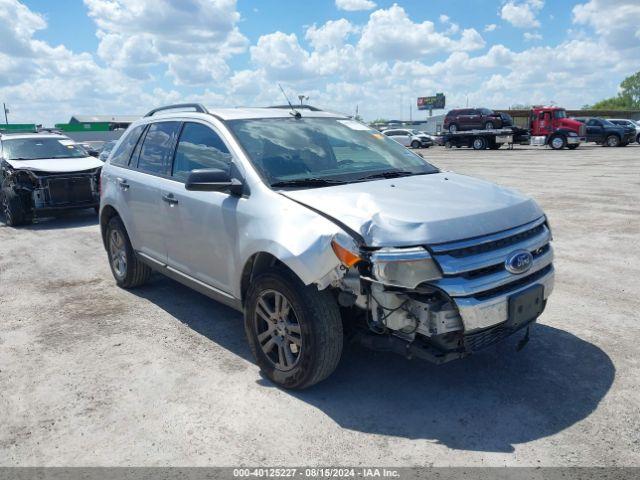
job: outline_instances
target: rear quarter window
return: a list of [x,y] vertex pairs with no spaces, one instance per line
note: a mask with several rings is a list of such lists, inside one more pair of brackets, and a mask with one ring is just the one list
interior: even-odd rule
[[118,147],[113,153],[111,157],[110,163],[119,166],[128,166],[130,161],[131,155],[146,125],[140,125],[124,133],[125,137],[124,138]]

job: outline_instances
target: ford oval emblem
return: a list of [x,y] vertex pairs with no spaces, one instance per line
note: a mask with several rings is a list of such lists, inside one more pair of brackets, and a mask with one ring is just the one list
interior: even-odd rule
[[505,267],[508,272],[515,274],[521,274],[527,272],[531,267],[533,263],[533,256],[529,251],[525,250],[518,250],[509,254],[505,262]]

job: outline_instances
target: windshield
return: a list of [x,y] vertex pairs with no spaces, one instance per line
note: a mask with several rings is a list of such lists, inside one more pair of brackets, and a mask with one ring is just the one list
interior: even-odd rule
[[270,119],[235,120],[227,122],[249,156],[253,164],[271,186],[287,186],[282,184],[314,180],[317,187],[327,183],[346,183],[396,175],[412,175],[436,173],[437,169],[422,158],[381,133],[353,120],[326,118],[276,118]]
[[554,116],[556,119],[563,118],[567,118],[567,115],[565,110],[554,110]]
[[3,141],[3,156],[8,160],[26,160],[49,159],[72,158],[79,158],[88,156],[85,150],[70,139],[60,138],[23,138],[21,139],[8,139]]

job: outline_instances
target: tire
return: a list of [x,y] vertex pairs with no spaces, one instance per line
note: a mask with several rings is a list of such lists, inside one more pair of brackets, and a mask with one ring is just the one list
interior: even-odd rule
[[456,133],[458,131],[458,127],[457,124],[453,123],[451,124],[450,124],[448,129],[450,133]]
[[567,148],[571,150],[574,150],[578,148],[579,146],[579,144],[570,144],[572,145],[567,145]]
[[2,190],[1,203],[2,212],[5,219],[5,223],[9,226],[15,227],[30,224],[32,221],[32,213],[26,210],[23,200],[18,193],[15,192],[12,187],[7,187]]
[[[246,333],[249,345],[258,365],[264,374],[277,385],[290,389],[304,389],[322,381],[334,371],[339,362],[343,345],[343,329],[338,304],[331,292],[326,290],[320,291],[313,285],[305,286],[291,271],[281,268],[277,268],[260,275],[253,281],[246,298],[244,320]],[[279,309],[276,302],[278,295],[281,299],[279,305],[288,312],[285,318],[274,321]],[[287,310],[284,302],[290,306]]]
[[608,147],[616,147],[620,146],[621,142],[619,137],[616,135],[612,134],[612,135],[607,136],[603,145],[607,146]]
[[475,150],[483,150],[487,148],[487,140],[482,137],[475,137],[472,141],[472,148]]
[[415,140],[411,143],[411,147],[415,149],[417,149],[421,147],[421,142]]
[[490,130],[494,129],[494,125],[493,122],[490,121],[485,123],[484,128],[486,130]]
[[134,251],[123,223],[119,216],[115,216],[110,219],[106,229],[106,237],[107,251],[110,268],[118,286],[127,289],[135,288],[144,285],[150,278],[152,271],[150,267],[140,261]]
[[566,139],[561,135],[553,135],[549,140],[549,144],[553,150],[559,150],[563,149],[566,145]]
[[450,149],[453,147],[453,146],[451,142],[447,140],[444,144],[444,147]]

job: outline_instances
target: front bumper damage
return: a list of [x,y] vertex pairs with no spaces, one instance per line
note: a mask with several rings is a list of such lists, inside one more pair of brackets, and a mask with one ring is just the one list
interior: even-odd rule
[[10,171],[5,180],[6,188],[11,188],[19,194],[25,209],[33,215],[49,213],[74,209],[93,208],[99,206],[99,182],[100,168],[86,171],[53,173],[18,169]]
[[[554,285],[553,251],[550,243],[551,233],[544,216],[535,221],[510,230],[470,240],[429,246],[428,249],[441,270],[441,278],[419,284],[413,288],[403,288],[382,283],[371,275],[351,269],[340,281],[340,289],[353,295],[353,304],[366,312],[369,331],[361,330],[355,336],[358,341],[368,347],[400,353],[408,357],[416,357],[439,363],[461,358],[498,342],[533,323],[545,307]],[[533,318],[510,318],[510,301],[533,288],[539,289],[542,304]],[[526,273],[514,274],[506,270],[505,259],[515,250],[525,250],[531,253],[532,263]]]

